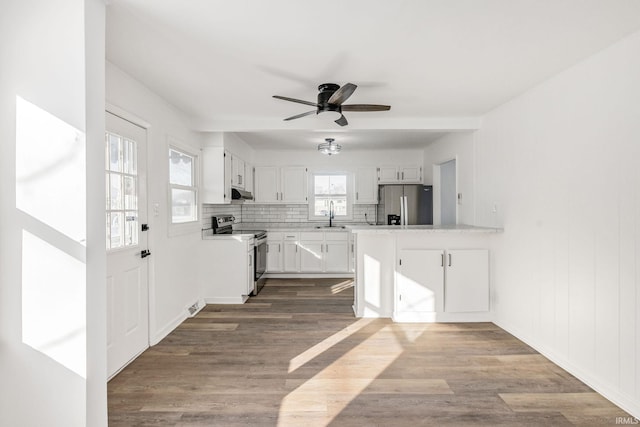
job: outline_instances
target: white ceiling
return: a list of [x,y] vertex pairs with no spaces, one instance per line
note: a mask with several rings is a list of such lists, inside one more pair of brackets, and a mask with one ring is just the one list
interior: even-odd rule
[[[640,28],[640,0],[625,0],[329,0],[310,2],[297,0],[110,0],[107,9],[107,59],[192,117],[194,129],[235,131],[251,145],[287,148],[337,132],[357,143],[383,144],[383,138],[395,140],[397,147],[413,147],[447,131],[477,129],[482,115],[533,86]],[[316,100],[318,83],[356,83],[359,87],[347,103],[375,103],[392,105],[391,112],[348,113],[349,126],[342,128],[319,115],[286,122],[281,119],[310,110],[309,106],[273,99],[274,94],[312,101]]]

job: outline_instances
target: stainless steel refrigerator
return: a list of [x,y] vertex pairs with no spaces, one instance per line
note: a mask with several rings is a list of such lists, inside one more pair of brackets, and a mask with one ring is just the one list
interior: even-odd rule
[[433,207],[432,186],[414,185],[381,185],[379,188],[379,201],[378,224],[396,225],[433,224]]

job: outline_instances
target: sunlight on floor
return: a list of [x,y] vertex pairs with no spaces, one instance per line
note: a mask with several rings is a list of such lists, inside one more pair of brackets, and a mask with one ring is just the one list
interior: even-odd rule
[[325,351],[361,329],[373,321],[375,319],[361,319],[350,325],[307,350],[294,358],[290,360],[288,373],[291,373],[300,367],[304,365]]
[[354,287],[354,281],[351,279],[349,279],[331,286],[330,289],[332,294],[337,294],[343,291]]
[[[376,379],[404,352],[402,341],[408,337],[398,335],[398,325],[381,325],[380,329],[374,332],[367,338],[309,379],[287,379],[286,385],[296,388],[282,400],[279,413],[278,424],[281,427],[303,422],[308,425],[326,425],[346,408],[350,402],[368,389],[375,381],[384,386],[377,390],[375,386],[370,392],[384,393],[386,384],[395,380]],[[336,344],[380,319],[360,319],[359,321],[337,333],[291,360],[289,369],[290,373],[307,363]],[[429,325],[422,325],[417,328],[411,324],[413,342]],[[451,391],[445,386],[445,393]],[[436,384],[440,389],[443,384]]]

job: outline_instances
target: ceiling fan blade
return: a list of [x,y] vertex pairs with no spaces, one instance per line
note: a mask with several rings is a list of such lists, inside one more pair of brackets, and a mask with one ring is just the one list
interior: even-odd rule
[[348,122],[344,115],[340,115],[342,116],[338,119],[334,122],[341,126],[345,126],[348,125]]
[[311,111],[310,111],[296,115],[286,118],[283,120],[287,121],[300,118],[309,115],[318,113],[317,112],[317,110],[313,110]]
[[279,99],[288,101],[307,105],[317,107],[318,105],[317,103],[308,101],[300,100],[292,98],[281,96],[275,95],[272,97]]
[[341,107],[342,111],[355,111],[366,112],[381,111],[385,111],[390,110],[391,107],[387,105],[363,104],[351,104],[347,105],[342,105]]
[[358,87],[354,84],[350,83],[347,83],[341,87],[329,98],[328,103],[331,104],[340,105],[350,97],[356,89]]

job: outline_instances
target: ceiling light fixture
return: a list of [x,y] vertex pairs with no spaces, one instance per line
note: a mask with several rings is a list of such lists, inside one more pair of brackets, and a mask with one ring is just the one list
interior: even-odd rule
[[338,154],[341,150],[341,145],[334,143],[335,139],[331,138],[325,138],[326,143],[322,143],[318,145],[318,151],[323,154],[330,155]]

